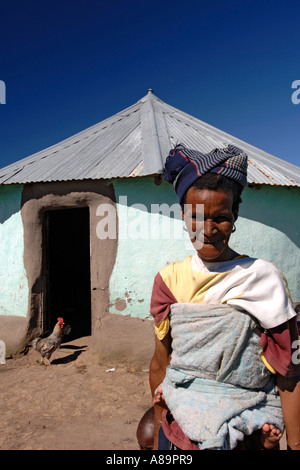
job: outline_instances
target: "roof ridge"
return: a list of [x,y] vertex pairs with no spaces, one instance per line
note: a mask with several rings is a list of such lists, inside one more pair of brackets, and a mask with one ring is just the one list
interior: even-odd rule
[[[156,120],[156,115],[153,103],[153,90],[149,89],[144,101],[141,100],[140,117],[141,115],[142,143],[142,148],[143,168],[145,173],[150,174],[154,174],[158,172],[162,172],[163,166],[163,158],[161,150]],[[152,158],[148,158],[150,154]]]

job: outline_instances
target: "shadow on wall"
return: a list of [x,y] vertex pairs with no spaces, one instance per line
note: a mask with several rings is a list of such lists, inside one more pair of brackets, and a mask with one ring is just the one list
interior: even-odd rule
[[[300,247],[300,218],[298,218],[300,197],[300,188],[296,187],[284,187],[261,185],[250,185],[244,192],[242,196],[243,201],[240,207],[240,216],[263,224],[274,228],[287,235],[296,246]],[[177,198],[167,183],[162,180],[162,188],[156,187],[157,191],[153,191],[153,181],[141,181],[137,179],[134,194],[127,180],[122,185],[120,194],[124,193],[127,197],[127,205],[131,206],[136,203],[143,204],[148,212],[151,212],[151,204],[160,204],[164,203],[170,205],[178,203]],[[2,185],[0,188],[0,224],[2,224],[14,214],[19,212],[21,206],[27,201],[22,201],[22,195],[23,185]],[[176,214],[170,213],[170,217],[181,218],[180,211]],[[141,191],[137,191],[137,187],[140,183]],[[136,194],[142,195],[136,200]],[[39,193],[36,197],[40,197]]]
[[[300,229],[299,207],[300,197],[300,187],[285,187],[262,185],[249,185],[244,191],[242,195],[242,202],[239,215],[246,219],[251,220],[276,229],[286,235],[296,246],[300,247],[300,241],[299,237]],[[136,179],[134,188],[128,180],[118,182],[117,189],[118,196],[125,193],[124,205],[130,206],[137,204],[141,211],[152,212],[156,205],[162,207],[163,203],[169,207],[178,205],[178,199],[169,184],[157,177],[156,180],[148,179]],[[171,218],[181,219],[181,210],[179,206],[179,210],[169,212]],[[168,215],[168,211],[164,212]]]
[[19,212],[21,207],[21,199],[22,195],[23,185],[2,185],[0,188],[0,224],[4,223],[13,215]]
[[239,216],[246,219],[255,221],[267,226],[274,228],[283,233],[300,249],[300,239],[299,235],[300,231],[299,205],[300,199],[300,188],[270,186],[262,185],[260,186],[249,186],[242,195],[242,203],[240,206]]

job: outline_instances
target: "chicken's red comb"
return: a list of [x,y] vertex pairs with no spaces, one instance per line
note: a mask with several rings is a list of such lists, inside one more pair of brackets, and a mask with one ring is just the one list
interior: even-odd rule
[[57,320],[58,322],[63,323],[63,318],[62,317],[58,317]]

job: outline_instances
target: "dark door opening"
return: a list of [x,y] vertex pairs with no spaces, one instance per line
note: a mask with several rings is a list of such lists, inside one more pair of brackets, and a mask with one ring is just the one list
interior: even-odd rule
[[89,214],[89,208],[77,208],[48,211],[45,218],[46,232],[46,274],[47,280],[45,317],[44,318],[44,331],[53,328],[59,316],[64,318],[64,323],[71,325],[71,333],[64,339],[68,341],[91,334],[91,301],[90,278],[90,247]]

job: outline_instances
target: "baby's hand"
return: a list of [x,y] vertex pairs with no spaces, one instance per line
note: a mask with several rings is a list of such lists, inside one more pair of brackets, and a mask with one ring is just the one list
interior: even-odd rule
[[153,402],[152,400],[153,405],[156,405],[165,406],[165,404],[162,387],[160,384],[157,388],[156,393],[153,398]]

